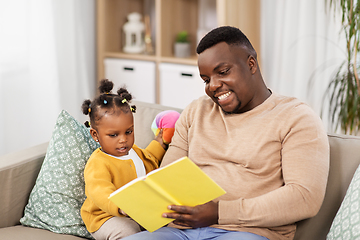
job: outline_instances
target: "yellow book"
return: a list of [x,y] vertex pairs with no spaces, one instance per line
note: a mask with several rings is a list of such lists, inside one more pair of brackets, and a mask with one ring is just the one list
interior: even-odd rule
[[161,214],[171,211],[166,208],[170,205],[177,205],[194,206],[206,203],[226,193],[226,192],[186,156],[164,167],[156,169],[145,176],[135,179],[117,190],[110,195],[108,198],[133,219],[150,232],[152,232],[173,221],[175,219],[163,218]]

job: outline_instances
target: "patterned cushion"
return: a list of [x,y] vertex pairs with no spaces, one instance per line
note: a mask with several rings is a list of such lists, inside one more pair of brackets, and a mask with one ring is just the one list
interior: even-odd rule
[[327,236],[327,240],[343,240],[347,239],[352,240],[360,240],[360,165],[356,171],[354,175],[341,205],[333,221],[329,232]]
[[47,151],[44,161],[34,187],[30,195],[29,200],[24,212],[24,216],[20,221],[23,225],[45,229],[58,233],[69,234],[83,237],[92,238],[86,229],[80,215],[80,209],[85,198],[83,171],[88,158],[98,145],[92,138],[87,128],[63,110],[58,117]]

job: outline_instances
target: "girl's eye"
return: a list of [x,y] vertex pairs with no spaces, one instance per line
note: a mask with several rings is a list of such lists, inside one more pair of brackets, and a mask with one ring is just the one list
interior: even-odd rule
[[133,132],[133,130],[129,130],[125,133],[128,135],[132,134]]
[[118,135],[116,134],[109,134],[110,137],[116,137]]

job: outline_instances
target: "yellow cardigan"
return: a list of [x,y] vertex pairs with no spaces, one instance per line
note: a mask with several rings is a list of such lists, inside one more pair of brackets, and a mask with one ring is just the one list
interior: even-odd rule
[[[104,153],[98,148],[90,157],[85,167],[84,173],[85,185],[85,193],[87,197],[82,206],[81,211],[82,218],[89,232],[94,232],[98,230],[105,221],[114,216],[121,216],[118,211],[118,207],[108,199],[110,194],[119,188],[137,177],[135,166],[132,160],[120,160]],[[147,173],[157,168],[165,152],[158,141],[153,140],[147,147],[146,149],[141,149],[134,144],[133,148],[143,162]]]

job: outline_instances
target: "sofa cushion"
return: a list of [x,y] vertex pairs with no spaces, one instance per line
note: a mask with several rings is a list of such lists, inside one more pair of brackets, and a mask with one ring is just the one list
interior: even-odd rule
[[70,234],[83,237],[91,238],[81,218],[80,209],[85,198],[83,171],[88,158],[98,145],[92,138],[87,128],[71,116],[66,111],[62,111],[58,117],[47,151],[44,161],[34,187],[30,195],[28,203],[25,209],[23,218],[19,221],[24,225],[49,230],[57,233]]
[[343,201],[333,221],[329,232],[326,238],[330,240],[339,239],[356,239],[360,238],[360,176],[360,164],[353,177],[345,196]]
[[0,232],[1,240],[21,240],[25,239],[36,240],[83,240],[86,238],[83,238],[71,235],[59,234],[54,233],[47,230],[18,225],[16,226],[4,228],[0,228]]

